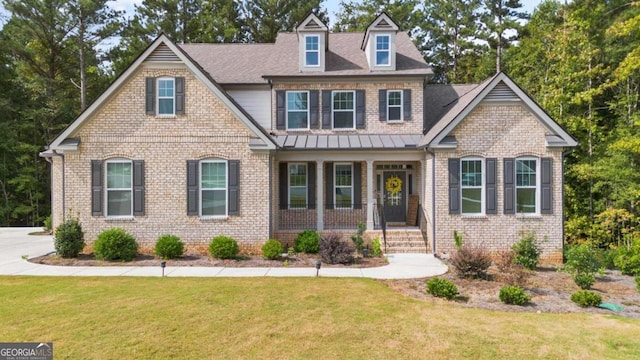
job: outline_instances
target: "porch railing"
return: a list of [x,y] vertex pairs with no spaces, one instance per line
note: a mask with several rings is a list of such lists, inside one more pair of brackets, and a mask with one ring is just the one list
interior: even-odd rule
[[418,218],[419,226],[421,231],[422,237],[426,247],[427,251],[429,251],[428,233],[427,228],[427,221],[426,215],[422,206],[422,204],[419,204],[418,209],[418,214],[419,212]]
[[324,230],[342,229],[357,229],[358,223],[362,222],[366,222],[366,215],[367,203],[361,203],[348,207],[342,205],[344,204],[325,204],[324,209],[312,208],[306,208],[296,207],[295,204],[288,204],[279,207],[278,214],[278,230],[294,230],[317,229],[318,211],[323,211],[323,226]]
[[384,213],[384,207],[381,201],[376,204],[376,210],[377,216],[374,216],[374,219],[378,221],[374,224],[374,225],[376,229],[381,229],[382,231],[383,244],[384,248],[384,250],[385,254],[387,250],[386,237],[386,231],[387,227],[386,220]]

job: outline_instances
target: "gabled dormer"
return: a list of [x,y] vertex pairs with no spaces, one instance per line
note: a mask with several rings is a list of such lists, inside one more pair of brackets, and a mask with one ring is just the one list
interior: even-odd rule
[[363,41],[362,48],[365,52],[370,71],[375,71],[396,70],[396,34],[399,30],[398,26],[387,14],[383,12],[368,26]]
[[296,32],[298,36],[299,52],[299,68],[301,72],[324,72],[326,64],[326,51],[328,48],[328,39],[327,41],[328,28],[315,14],[311,13],[296,27]]

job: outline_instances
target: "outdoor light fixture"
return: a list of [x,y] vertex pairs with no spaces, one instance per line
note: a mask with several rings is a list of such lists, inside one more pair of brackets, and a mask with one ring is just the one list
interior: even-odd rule
[[164,277],[164,273],[166,265],[166,261],[161,261],[160,265],[162,269],[162,277]]
[[316,268],[317,272],[316,275],[318,278],[319,274],[319,271],[321,267],[321,262],[319,259],[316,263]]

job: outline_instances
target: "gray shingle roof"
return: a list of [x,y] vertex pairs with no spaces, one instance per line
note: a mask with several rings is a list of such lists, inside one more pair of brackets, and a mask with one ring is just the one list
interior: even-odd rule
[[422,138],[421,134],[390,135],[384,134],[358,134],[342,135],[338,134],[324,135],[313,135],[302,134],[298,135],[278,135],[274,137],[277,144],[285,149],[298,150],[346,150],[407,149],[416,148]]

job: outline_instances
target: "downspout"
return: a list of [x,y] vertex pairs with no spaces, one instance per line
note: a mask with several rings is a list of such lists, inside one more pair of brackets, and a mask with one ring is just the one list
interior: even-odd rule
[[269,184],[269,195],[268,193],[269,199],[268,203],[269,205],[269,220],[268,218],[269,226],[269,238],[274,238],[273,229],[273,197],[272,199],[273,189],[272,187],[273,183],[273,170],[272,168],[274,156],[272,158],[272,154],[270,150],[268,158]]
[[435,154],[429,150],[425,146],[425,152],[431,155],[432,165],[432,196],[430,200],[432,209],[432,238],[433,248],[432,250],[433,254],[437,254],[436,230],[436,186],[435,181],[436,177],[435,172],[436,169],[435,164]]
[[565,156],[571,154],[573,151],[572,147],[571,149],[563,151],[561,155],[561,201],[562,205],[561,209],[562,233],[562,252],[564,255],[565,245],[565,205],[564,207],[565,201],[565,191],[564,187],[565,183],[564,181],[565,165],[564,160],[565,162]]
[[[54,156],[59,156],[62,160],[62,219],[62,223],[66,217],[66,187],[65,182],[66,184],[65,169],[66,165],[65,158],[64,154],[60,153],[59,154],[56,150],[52,150],[51,156],[44,158],[51,166],[51,176],[53,179],[53,161],[50,159]],[[53,198],[53,193],[51,195]]]

